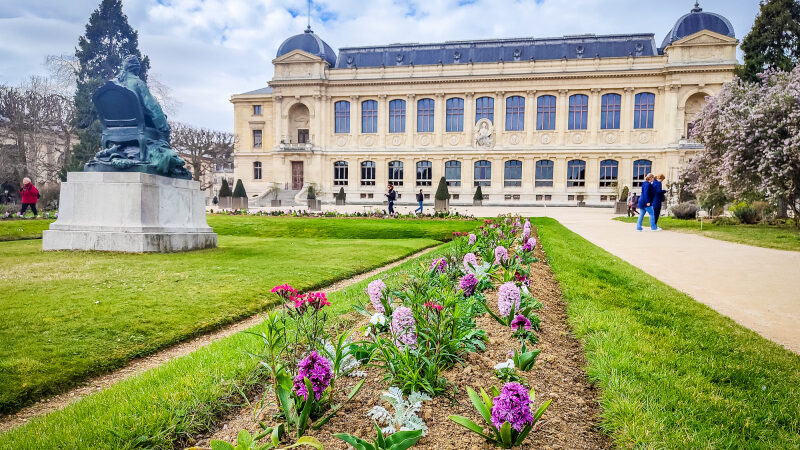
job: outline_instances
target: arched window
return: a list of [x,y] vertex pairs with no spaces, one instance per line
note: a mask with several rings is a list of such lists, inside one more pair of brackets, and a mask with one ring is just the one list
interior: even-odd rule
[[344,186],[348,185],[348,163],[345,161],[335,161],[334,164],[334,185],[339,186]]
[[520,96],[511,96],[506,99],[506,118],[505,129],[508,131],[520,131],[524,129],[525,99]]
[[461,187],[461,161],[451,160],[446,162],[445,163],[445,176],[447,185],[451,187]]
[[556,114],[556,97],[549,95],[539,96],[537,100],[537,130],[555,130]]
[[518,160],[510,160],[505,162],[504,173],[504,187],[520,187],[522,179],[522,162]]
[[632,187],[641,187],[642,184],[647,174],[651,172],[652,168],[652,162],[649,160],[635,160],[633,163],[633,174]]
[[350,133],[350,103],[347,101],[338,101],[334,103],[335,109],[335,133]]
[[399,161],[392,161],[388,163],[388,174],[389,184],[396,186],[403,186],[403,162]]
[[621,95],[612,93],[603,95],[601,101],[601,129],[620,129],[621,100]]
[[405,133],[406,115],[406,104],[405,100],[400,99],[396,99],[389,102],[389,133]]
[[655,95],[647,92],[636,94],[635,98],[634,115],[634,129],[648,129],[653,128],[654,116]]
[[618,176],[618,162],[615,160],[604,160],[600,162],[600,168],[599,187],[614,187],[616,184]]
[[417,132],[434,132],[434,114],[435,100],[428,98],[418,100],[417,111],[417,117],[418,121],[417,128]]
[[432,163],[429,161],[419,161],[416,165],[416,186],[431,186],[432,182]]
[[572,160],[568,162],[567,171],[567,187],[585,187],[585,169],[586,165],[585,161],[579,160]]
[[377,102],[374,100],[367,100],[362,102],[361,119],[362,117],[362,133],[377,133]]
[[568,128],[571,130],[583,130],[587,129],[588,115],[588,96],[581,94],[577,94],[569,97],[569,103]]
[[258,180],[262,179],[262,164],[260,161],[257,161],[253,162],[253,178],[254,180]]
[[474,163],[474,186],[491,186],[491,162],[486,160],[479,160]]
[[376,165],[374,161],[365,161],[361,163],[361,186],[375,186],[375,179]]
[[446,100],[446,132],[463,132],[464,105],[464,100],[461,98],[456,97]]
[[554,164],[552,160],[539,160],[536,162],[535,175],[535,187],[553,187],[553,172]]
[[481,97],[476,100],[476,115],[475,122],[483,118],[487,118],[491,122],[493,123],[494,113],[494,98],[490,97]]

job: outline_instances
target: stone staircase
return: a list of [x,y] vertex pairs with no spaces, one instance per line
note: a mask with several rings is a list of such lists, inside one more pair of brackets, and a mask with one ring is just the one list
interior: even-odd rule
[[[293,206],[298,205],[294,198],[302,191],[298,190],[281,190],[276,199],[281,200],[281,206]],[[250,207],[271,207],[272,195],[268,195],[265,191],[259,195],[250,199],[249,204]]]

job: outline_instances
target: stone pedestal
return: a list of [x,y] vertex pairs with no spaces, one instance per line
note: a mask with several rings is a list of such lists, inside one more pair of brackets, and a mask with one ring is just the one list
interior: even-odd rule
[[174,252],[217,247],[217,236],[207,224],[204,197],[198,182],[135,172],[69,172],[67,181],[61,187],[58,219],[43,234],[43,250],[92,250],[126,252]]

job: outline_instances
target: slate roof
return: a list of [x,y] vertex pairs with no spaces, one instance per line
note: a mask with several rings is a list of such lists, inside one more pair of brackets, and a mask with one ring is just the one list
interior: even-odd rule
[[238,95],[255,95],[266,94],[270,94],[274,91],[272,87],[265,87],[251,91],[245,92]]
[[526,38],[454,41],[425,44],[394,44],[383,46],[359,47],[350,47],[340,49],[335,68],[394,66],[442,64],[457,64],[486,62],[511,61],[544,60],[572,59],[602,57],[653,56],[659,54],[652,34],[597,35],[588,34],[549,38]]
[[734,28],[730,22],[724,17],[716,13],[704,12],[697,3],[691,12],[679,18],[675,25],[667,34],[661,45],[662,49],[674,42],[702,30],[709,30],[724,35],[735,38]]
[[331,67],[336,63],[336,54],[334,50],[317,35],[313,32],[309,26],[303,33],[292,36],[287,39],[279,46],[276,57],[279,57],[292,51],[298,49],[319,57],[328,62]]

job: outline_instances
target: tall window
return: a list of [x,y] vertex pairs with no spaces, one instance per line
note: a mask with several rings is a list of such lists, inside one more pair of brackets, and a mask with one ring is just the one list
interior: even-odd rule
[[416,165],[416,186],[431,186],[432,182],[432,163],[429,161],[419,161]]
[[475,122],[483,118],[487,118],[491,122],[493,123],[494,113],[494,98],[490,97],[481,97],[476,100],[476,115]]
[[522,178],[522,162],[518,160],[510,160],[505,162],[504,173],[504,187],[520,187]]
[[253,142],[253,148],[262,148],[262,130],[252,130]]
[[480,160],[475,162],[474,167],[474,186],[487,186],[487,187],[491,185],[491,162],[486,160]]
[[335,115],[335,133],[350,133],[350,103],[347,101],[338,101],[334,103]]
[[635,160],[633,163],[633,178],[632,183],[633,187],[641,187],[642,184],[647,174],[651,172],[652,168],[652,162],[649,160]]
[[600,168],[599,187],[612,187],[616,184],[618,176],[618,162],[614,160],[604,160],[600,162]]
[[262,179],[262,164],[260,161],[257,161],[253,162],[253,178],[254,180],[258,180]]
[[377,102],[374,100],[367,100],[362,102],[362,108],[361,112],[362,122],[362,133],[377,133]]
[[365,161],[361,163],[361,186],[371,186],[375,185],[375,179],[376,165],[374,161]]
[[567,171],[567,187],[585,187],[585,168],[586,164],[585,161],[579,160],[572,160],[568,162]]
[[344,186],[348,185],[348,163],[344,161],[335,161],[334,164],[334,185],[340,186]]
[[446,162],[445,163],[445,176],[447,185],[451,187],[461,187],[461,161],[451,160]]
[[392,161],[388,163],[388,172],[389,183],[395,186],[403,186],[403,163],[400,161]]
[[601,129],[620,129],[621,98],[620,94],[603,94],[601,101]]
[[569,96],[569,113],[568,128],[571,130],[583,130],[587,129],[588,107],[588,96],[580,94]]
[[553,187],[553,172],[554,164],[552,160],[539,160],[536,162],[535,177],[535,187]]
[[549,95],[539,96],[537,100],[537,130],[555,130],[556,114],[556,97]]
[[433,99],[427,98],[418,100],[417,111],[417,117],[418,121],[417,128],[417,132],[434,132],[434,109],[435,103]]
[[253,105],[253,115],[261,115],[262,105]]
[[406,104],[405,100],[397,99],[389,102],[389,133],[405,133],[406,113]]
[[446,101],[446,132],[463,132],[464,104],[464,100],[461,98],[454,97],[456,98],[451,98]]
[[506,122],[505,126],[507,131],[519,131],[524,130],[525,98],[519,96],[511,96],[506,99]]
[[654,114],[655,94],[645,92],[644,93],[640,93],[635,96],[634,117],[634,129],[646,129],[653,128]]

